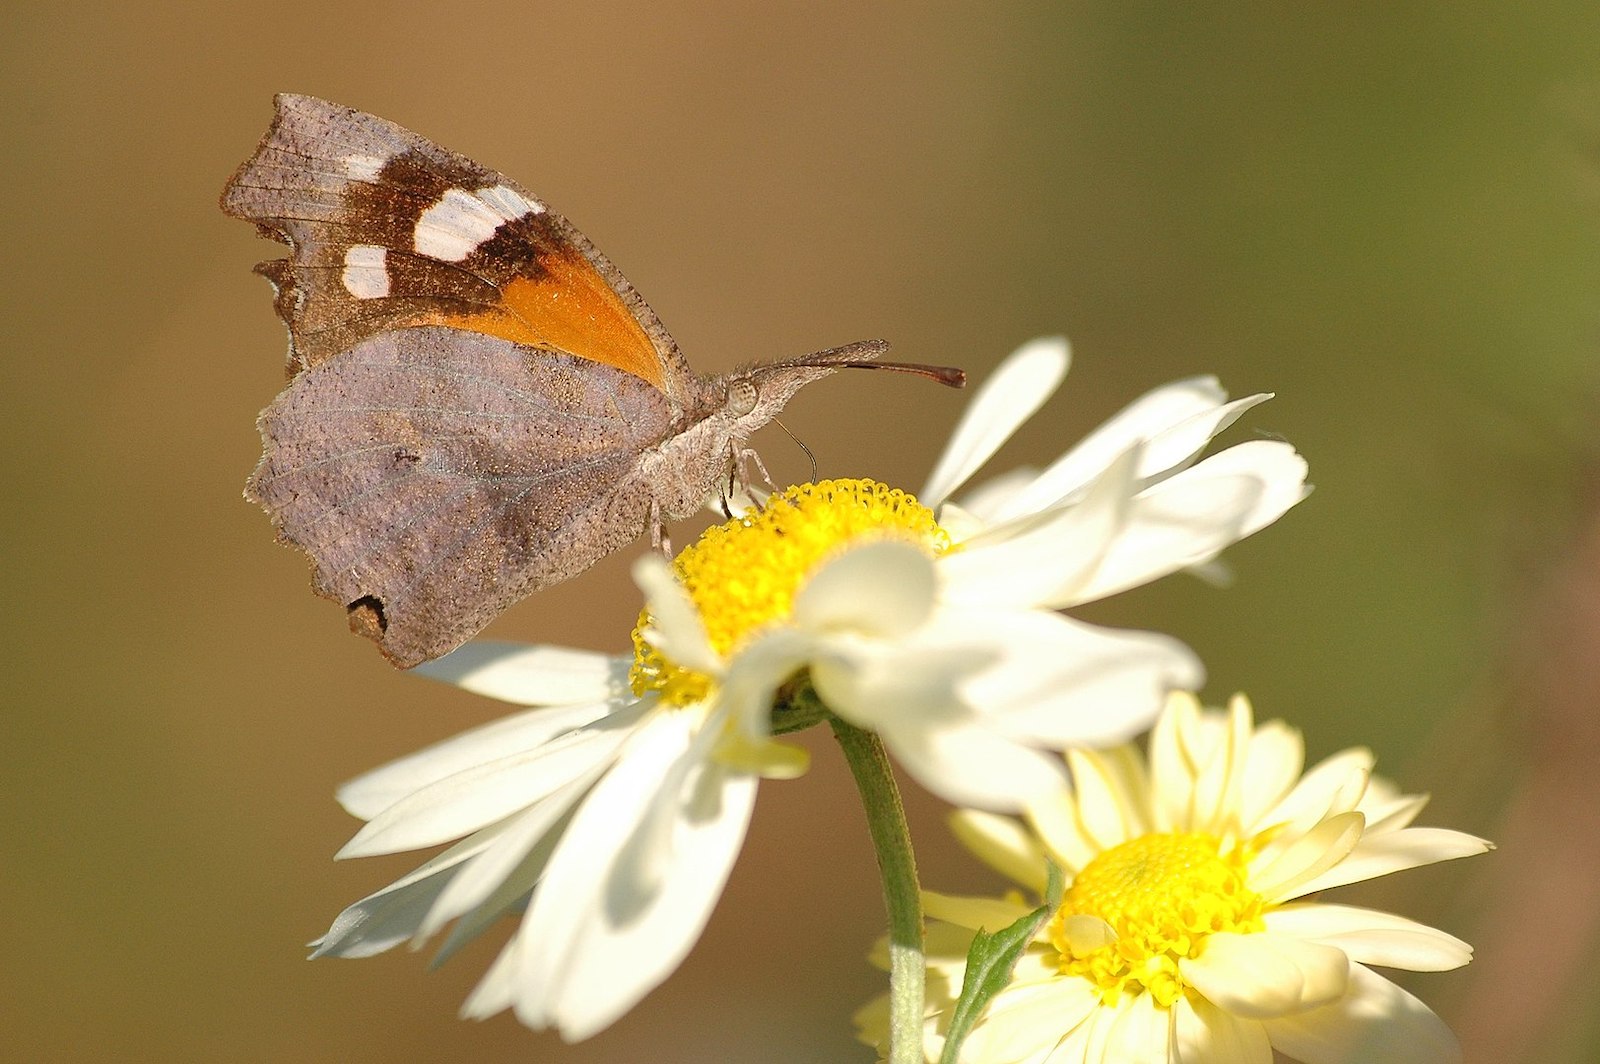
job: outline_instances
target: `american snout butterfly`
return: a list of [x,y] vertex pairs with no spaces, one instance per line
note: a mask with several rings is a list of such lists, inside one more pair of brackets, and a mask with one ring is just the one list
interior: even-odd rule
[[288,386],[258,419],[265,452],[245,491],[268,511],[281,539],[302,548],[313,562],[315,591],[345,606],[353,629],[373,639],[390,662],[407,668],[456,648],[517,599],[575,575],[647,530],[662,543],[664,521],[693,513],[745,464],[747,437],[774,417],[801,386],[843,368],[903,369],[959,386],[961,371],[878,361],[888,344],[871,340],[711,378],[692,373],[664,326],[618,270],[572,225],[509,179],[383,119],[308,96],[279,95],[270,131],[224,189],[221,208],[293,248],[289,257],[257,265],[276,288],[276,309],[289,329]]

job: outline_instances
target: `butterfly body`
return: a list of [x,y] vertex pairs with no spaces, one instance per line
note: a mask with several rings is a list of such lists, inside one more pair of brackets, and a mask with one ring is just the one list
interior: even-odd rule
[[288,386],[259,418],[265,452],[245,491],[269,512],[281,537],[310,555],[317,592],[346,606],[352,625],[402,668],[439,656],[471,637],[514,600],[575,575],[645,532],[694,512],[726,482],[752,433],[772,419],[800,387],[843,366],[866,364],[888,348],[876,340],[718,377],[695,375],[642,297],[577,229],[513,182],[390,122],[315,98],[282,94],[268,135],[224,189],[222,208],[291,247],[291,255],[256,267],[276,286],[276,309],[289,328]]

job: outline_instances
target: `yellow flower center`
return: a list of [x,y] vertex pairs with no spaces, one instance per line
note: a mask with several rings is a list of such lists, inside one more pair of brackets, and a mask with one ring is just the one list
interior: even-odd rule
[[[1202,834],[1152,834],[1139,837],[1101,853],[1078,874],[1049,927],[1050,940],[1060,952],[1060,971],[1090,980],[1105,1005],[1116,1005],[1121,995],[1150,991],[1158,1005],[1169,1008],[1186,989],[1179,972],[1179,960],[1197,955],[1208,935],[1218,932],[1254,933],[1263,930],[1264,900],[1247,886],[1246,870],[1251,854],[1248,846],[1225,846],[1219,838]],[[1116,936],[1109,943],[1093,935],[1102,920]]]
[[[763,509],[709,528],[674,559],[673,568],[696,608],[713,650],[725,658],[762,629],[789,617],[796,594],[822,562],[861,541],[892,538],[914,543],[934,557],[949,549],[951,541],[929,510],[909,494],[872,480],[850,479],[799,485],[769,499]],[[637,695],[655,689],[668,704],[686,705],[702,700],[709,691],[710,679],[667,660],[644,636],[653,620],[645,610],[633,632],[634,662],[630,671],[630,685]]]

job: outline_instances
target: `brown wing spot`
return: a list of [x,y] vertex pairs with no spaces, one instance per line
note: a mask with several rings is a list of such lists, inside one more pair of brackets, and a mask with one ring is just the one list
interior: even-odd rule
[[348,604],[347,609],[348,622],[351,630],[357,634],[380,642],[388,624],[383,602],[375,596],[365,595]]
[[515,277],[500,286],[500,304],[493,309],[458,315],[437,311],[408,324],[437,324],[464,329],[546,349],[560,351],[615,367],[665,391],[662,360],[640,324],[609,284],[575,248],[540,259],[537,277]]

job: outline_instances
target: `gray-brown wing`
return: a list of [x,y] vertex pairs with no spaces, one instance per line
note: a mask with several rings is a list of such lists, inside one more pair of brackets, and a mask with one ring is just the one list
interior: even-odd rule
[[377,333],[406,325],[445,324],[612,365],[651,382],[683,407],[695,396],[692,375],[667,331],[629,282],[576,228],[515,182],[388,120],[313,97],[281,94],[272,125],[254,153],[229,181],[220,202],[225,213],[255,222],[263,234],[291,245],[291,256],[258,266],[277,288],[277,310],[290,329],[290,374],[317,365]]
[[497,338],[438,327],[415,327],[380,334],[298,375],[258,421],[266,450],[245,492],[267,509],[283,538],[311,555],[317,592],[346,606],[353,628],[374,639],[393,663],[405,668],[443,654],[473,636],[506,606],[535,590],[571,577],[636,537],[650,519],[650,488],[635,475],[639,453],[671,434],[671,415],[665,395],[628,373],[584,359],[535,351]]

